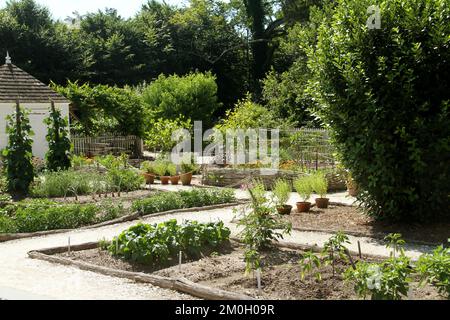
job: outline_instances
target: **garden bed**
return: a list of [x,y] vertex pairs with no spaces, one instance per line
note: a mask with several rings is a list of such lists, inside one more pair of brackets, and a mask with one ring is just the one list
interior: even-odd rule
[[436,244],[446,243],[450,236],[450,222],[444,222],[425,225],[413,224],[398,224],[376,221],[372,218],[362,213],[360,209],[355,207],[332,205],[327,209],[319,209],[315,207],[308,213],[300,213],[294,212],[289,216],[284,216],[284,219],[292,223],[294,229],[306,231],[321,231],[329,233],[340,231],[357,236],[364,236],[383,239],[388,233],[401,233],[404,239],[410,242],[420,242]]
[[[153,268],[113,257],[106,251],[100,250],[94,242],[86,246],[77,248],[69,254],[64,248],[45,250],[41,253],[31,252],[31,257],[68,265],[73,265],[96,272],[118,276],[133,275],[139,279],[145,274],[156,279],[187,279],[189,283],[199,286],[205,290],[217,290],[241,297],[260,299],[283,300],[330,300],[357,299],[352,286],[344,282],[340,273],[350,266],[342,262],[337,263],[336,267],[337,273],[333,278],[331,267],[321,267],[323,282],[316,281],[312,276],[307,276],[304,281],[300,281],[300,269],[298,261],[302,254],[303,250],[277,247],[269,252],[263,253],[262,293],[257,292],[255,277],[244,275],[245,265],[243,261],[244,251],[243,247],[237,242],[231,242],[230,247],[225,247],[218,253],[208,255],[198,260],[188,261],[183,264],[181,270],[174,260],[168,265]],[[420,288],[414,283],[408,299],[416,299],[439,300],[444,298],[440,297],[434,288],[428,286]],[[366,260],[377,260],[374,257],[370,258],[366,257]]]

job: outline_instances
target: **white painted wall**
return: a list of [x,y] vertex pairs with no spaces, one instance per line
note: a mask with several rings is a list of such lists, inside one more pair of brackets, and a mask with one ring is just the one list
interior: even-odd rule
[[[33,155],[42,159],[44,159],[45,155],[48,150],[48,144],[46,140],[47,127],[43,122],[45,118],[49,116],[50,103],[21,103],[21,107],[29,110],[30,123],[34,132],[33,141]],[[0,103],[0,150],[2,150],[8,145],[8,137],[6,133],[6,116],[15,112],[15,103]],[[69,117],[69,103],[55,103],[55,107],[61,111],[63,117]]]

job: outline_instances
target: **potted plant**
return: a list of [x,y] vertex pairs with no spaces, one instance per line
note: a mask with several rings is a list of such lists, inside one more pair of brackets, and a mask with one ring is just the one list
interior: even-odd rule
[[289,200],[291,191],[292,191],[292,187],[288,181],[282,179],[278,179],[275,183],[273,189],[274,201],[277,207],[278,212],[282,215],[290,215],[292,210],[292,206],[286,204]]
[[167,171],[168,167],[167,163],[163,161],[159,161],[155,163],[154,168],[155,173],[158,175],[162,185],[167,185],[169,184],[170,176],[169,176]]
[[198,166],[194,163],[184,162],[181,165],[181,171],[182,173],[180,177],[182,184],[185,186],[191,185],[192,180],[194,172],[195,172],[198,170]]
[[325,174],[321,172],[318,172],[312,176],[311,179],[312,187],[312,191],[319,195],[319,196],[320,197],[315,200],[316,204],[317,207],[321,209],[327,209],[329,205],[329,198],[326,198],[327,193],[328,189],[328,181]]
[[301,177],[294,181],[294,187],[296,191],[299,195],[303,201],[301,202],[297,202],[297,208],[299,213],[305,212],[309,212],[311,208],[311,202],[307,202],[310,198],[312,193],[311,178],[310,176],[304,176],[306,177]]
[[146,182],[146,184],[154,184],[155,176],[155,172],[153,164],[149,161],[146,161],[141,164],[141,170]]
[[177,167],[175,164],[171,163],[169,163],[167,167],[167,170],[170,175],[170,181],[172,185],[178,185],[180,180],[180,176],[178,175],[177,174]]

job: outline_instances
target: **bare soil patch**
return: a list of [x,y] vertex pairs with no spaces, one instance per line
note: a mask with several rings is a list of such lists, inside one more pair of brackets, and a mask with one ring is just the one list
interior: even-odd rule
[[405,240],[426,242],[438,244],[447,243],[447,239],[450,238],[450,222],[443,222],[424,225],[425,224],[405,224],[376,221],[372,218],[366,215],[358,207],[330,206],[329,209],[319,209],[315,207],[308,213],[298,213],[295,211],[289,216],[285,216],[284,219],[292,223],[293,227],[299,229],[326,231],[334,232],[341,231],[349,233],[355,233],[361,236],[365,236],[375,238],[381,238],[390,233],[401,233]]
[[[319,282],[309,275],[303,282],[300,278],[300,269],[298,261],[303,251],[296,250],[275,248],[263,254],[262,292],[258,293],[255,275],[245,276],[244,250],[242,246],[234,242],[230,247],[223,250],[219,253],[212,253],[197,260],[186,261],[180,270],[175,259],[165,266],[155,267],[144,266],[112,257],[108,252],[96,249],[74,252],[69,255],[65,253],[58,255],[60,256],[118,270],[148,273],[166,277],[177,278],[182,277],[194,282],[211,287],[243,294],[260,299],[283,300],[353,300],[358,298],[354,293],[352,286],[344,282],[341,273],[350,266],[342,262],[336,264],[337,274],[333,276],[331,267],[321,267],[323,281]],[[419,288],[414,282],[409,299],[417,299],[436,300],[444,299],[431,287]]]

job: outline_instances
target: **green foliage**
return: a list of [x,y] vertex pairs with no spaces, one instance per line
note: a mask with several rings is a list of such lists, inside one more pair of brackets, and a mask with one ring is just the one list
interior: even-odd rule
[[202,250],[210,248],[217,248],[229,241],[230,230],[224,226],[223,222],[202,224],[195,221],[186,221],[182,225],[178,225],[176,220],[171,220],[164,223],[151,225],[139,224],[125,231],[113,239],[109,247],[109,251],[114,255],[129,260],[145,264],[164,264],[171,258],[176,257],[180,250],[189,257],[198,257]]
[[387,242],[386,248],[391,249],[392,249],[391,254],[390,252],[391,257],[395,258],[398,252],[400,255],[404,255],[404,248],[405,242],[402,238],[402,234],[390,234],[386,236],[384,240]]
[[275,198],[275,202],[278,207],[280,207],[284,206],[288,202],[290,197],[290,193],[292,192],[292,186],[287,180],[279,179],[275,182],[273,189],[273,194]]
[[109,203],[91,204],[60,204],[50,201],[33,200],[22,202],[8,208],[9,216],[4,216],[0,215],[0,233],[22,233],[64,229],[71,229],[93,224],[117,218],[123,211],[123,206],[120,204]]
[[310,198],[313,191],[312,187],[312,183],[313,179],[312,176],[302,176],[304,177],[300,177],[293,182],[294,188],[304,202],[308,201]]
[[186,130],[191,131],[192,127],[191,119],[186,120],[182,117],[173,120],[164,118],[151,119],[145,128],[146,133],[145,144],[150,150],[157,150],[163,152],[171,152],[178,142],[172,140],[172,135],[179,130]]
[[77,110],[75,113],[80,122],[72,124],[72,129],[86,135],[99,135],[112,132],[115,133],[134,135],[144,137],[144,126],[147,118],[142,99],[135,91],[127,87],[123,88],[102,85],[92,86],[88,84],[79,85],[78,83],[69,81],[66,87],[53,85],[53,88],[70,100]]
[[234,191],[230,189],[194,189],[190,191],[170,192],[159,193],[148,198],[134,201],[132,207],[133,211],[139,212],[141,215],[145,215],[178,209],[186,208],[201,207],[213,205],[230,203],[235,201]]
[[107,177],[108,181],[113,191],[122,192],[122,191],[127,192],[139,190],[144,183],[144,178],[138,171],[131,168],[113,168],[107,171]]
[[426,282],[432,285],[436,286],[440,293],[450,299],[450,249],[443,246],[437,247],[432,254],[425,254],[421,256],[417,263],[416,269],[421,276],[423,284]]
[[141,169],[144,173],[151,174],[155,174],[156,172],[155,173],[154,163],[149,161],[145,161],[141,163]]
[[450,68],[449,32],[450,3],[446,0],[382,0],[377,3],[381,9],[382,23],[381,29],[370,30],[366,27],[367,9],[374,2],[369,0],[340,0],[330,20],[324,19],[318,31],[318,43],[309,53],[309,65],[315,76],[311,90],[320,94],[316,97],[322,106],[317,111],[323,121],[331,127],[345,166],[349,168],[362,191],[359,197],[371,215],[379,219],[411,221],[427,221],[449,216],[449,205],[450,153],[449,78],[446,70]]
[[6,117],[7,123],[6,131],[8,135],[8,145],[3,151],[3,155],[5,159],[5,163],[8,186],[8,191],[12,193],[19,193],[24,194],[28,193],[30,185],[33,181],[34,177],[34,170],[32,162],[32,139],[33,133],[29,121],[28,112],[17,105],[16,112]]
[[198,121],[202,121],[205,127],[211,126],[214,114],[220,106],[220,104],[217,99],[217,89],[216,78],[210,73],[192,73],[182,77],[177,75],[169,76],[161,75],[153,82],[143,89],[142,94],[146,108],[151,112],[154,119],[162,118],[174,120],[180,116]]
[[354,283],[355,292],[361,297],[365,298],[370,296],[372,300],[401,300],[403,296],[407,296],[409,288],[410,278],[412,271],[410,267],[410,260],[404,256],[397,258],[391,258],[379,264],[375,263],[358,262],[356,265],[356,270],[350,268],[346,271],[345,276],[346,280]]
[[168,171],[169,162],[162,160],[158,160],[154,163],[153,167],[155,174],[161,177],[166,176],[169,174]]
[[49,149],[46,155],[46,165],[48,169],[52,171],[65,170],[71,167],[70,153],[71,147],[71,143],[68,134],[68,118],[62,118],[61,111],[52,106],[49,117],[44,120],[44,122],[48,127],[48,132],[46,137],[49,147]]
[[260,261],[256,258],[260,257],[259,251],[271,248],[272,241],[278,241],[278,239],[283,239],[283,234],[290,234],[292,228],[291,224],[282,222],[277,219],[279,215],[275,205],[266,199],[266,192],[263,182],[255,181],[247,187],[251,198],[251,203],[241,209],[241,217],[238,225],[244,229],[240,233],[246,248],[246,266],[247,264],[246,274],[260,266]]
[[311,187],[313,191],[313,192],[317,193],[321,198],[325,198],[327,194],[328,190],[328,181],[325,173],[320,171],[318,171],[312,175],[311,182]]
[[314,273],[314,269],[320,269],[322,264],[320,258],[311,251],[308,251],[303,254],[301,260],[300,258],[299,263],[301,270],[301,279],[303,282],[307,274],[315,273],[314,274],[314,278],[315,277],[317,281],[322,281],[322,276],[321,274],[318,270]]
[[233,110],[230,110],[226,113],[226,117],[215,127],[223,133],[228,129],[234,130],[238,129],[278,128],[281,124],[281,120],[276,117],[273,112],[263,106],[252,101],[251,96],[247,95],[245,99],[239,101],[235,106]]
[[340,259],[346,262],[348,261],[349,252],[345,244],[350,244],[348,236],[342,232],[338,232],[333,236],[326,242],[325,242],[323,247],[322,254],[325,258],[325,264],[330,265],[331,263],[333,270],[333,276],[335,273],[335,261]]

